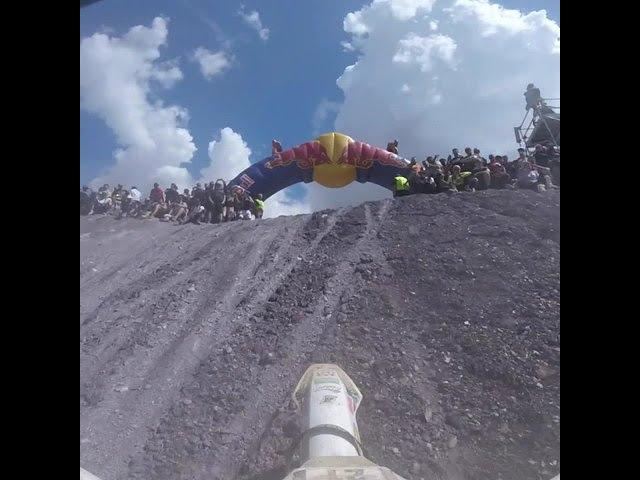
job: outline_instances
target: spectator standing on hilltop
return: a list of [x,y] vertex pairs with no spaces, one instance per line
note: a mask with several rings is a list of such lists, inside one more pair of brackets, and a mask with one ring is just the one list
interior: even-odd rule
[[214,211],[214,205],[215,201],[213,197],[214,189],[214,182],[212,181],[205,185],[203,196],[203,202],[204,210],[203,219],[204,223],[213,223]]
[[449,155],[447,159],[447,165],[457,163],[462,159],[462,157],[459,153],[459,152],[458,148],[454,148],[453,147],[452,152],[453,155]]
[[219,179],[215,182],[211,196],[213,203],[213,215],[210,223],[219,223],[223,221],[224,210],[226,201],[226,183],[223,179]]
[[466,172],[477,173],[483,166],[481,161],[479,157],[473,154],[471,147],[465,147],[465,156],[458,161],[453,164],[455,165],[459,165],[462,172]]
[[262,194],[258,194],[254,200],[255,205],[255,209],[254,213],[256,219],[260,219],[263,218],[264,210],[264,203],[263,196]]
[[172,183],[169,189],[166,190],[165,195],[166,202],[171,205],[179,201],[179,198],[180,194],[177,185],[174,183]]
[[487,159],[481,156],[480,151],[478,148],[474,148],[474,152],[473,150],[474,156],[476,156],[481,161],[484,166],[487,166],[488,164]]
[[393,192],[393,197],[405,196],[410,194],[410,186],[409,182],[407,178],[399,174],[394,177]]

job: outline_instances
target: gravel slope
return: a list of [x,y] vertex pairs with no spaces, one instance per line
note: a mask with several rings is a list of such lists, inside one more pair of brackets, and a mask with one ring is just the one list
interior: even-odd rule
[[97,217],[81,218],[80,434],[81,466],[105,479],[238,479],[276,466],[298,427],[288,401],[291,391],[310,362],[331,362],[340,364],[365,394],[357,418],[370,458],[409,479],[546,479],[559,472],[559,367],[560,363],[559,294],[559,192],[486,191],[469,194],[414,196],[312,214],[233,224],[174,226],[156,221]]

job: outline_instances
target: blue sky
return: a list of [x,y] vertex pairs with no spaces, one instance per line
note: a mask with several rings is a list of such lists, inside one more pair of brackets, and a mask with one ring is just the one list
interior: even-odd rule
[[[237,14],[239,3],[230,1],[173,0],[104,0],[81,10],[81,37],[87,37],[107,27],[119,34],[136,25],[148,25],[156,15],[170,18],[168,45],[163,52],[163,58],[179,57],[201,45],[213,50],[221,49],[225,40],[231,41],[235,62],[227,74],[207,83],[200,74],[196,63],[183,60],[180,65],[185,80],[162,96],[166,102],[186,106],[190,115],[189,128],[198,148],[193,160],[193,169],[203,167],[208,161],[206,146],[215,131],[228,125],[241,133],[253,151],[252,161],[256,161],[270,154],[270,140],[277,136],[285,146],[301,143],[312,137],[312,118],[315,108],[322,99],[340,101],[341,94],[334,82],[355,55],[341,51],[340,41],[346,39],[341,21],[349,11],[356,10],[365,2],[338,0],[307,1],[289,0],[245,3],[246,10],[258,9],[262,22],[271,30],[268,42],[262,42]],[[116,147],[112,132],[94,115],[81,110],[81,181],[86,182],[98,174],[100,169],[111,164],[111,151]],[[218,33],[210,26],[204,17],[220,26]]]
[[[161,61],[174,61],[182,73],[182,79],[168,89],[150,89],[149,103],[161,99],[165,105],[178,105],[188,111],[188,130],[197,149],[187,169],[195,176],[211,162],[207,149],[209,142],[220,136],[220,130],[228,126],[239,134],[252,152],[250,161],[255,162],[269,155],[271,138],[279,138],[285,147],[299,144],[314,137],[317,131],[333,131],[335,117],[345,96],[335,80],[369,48],[365,44],[353,51],[344,51],[340,41],[349,41],[353,36],[342,28],[346,15],[369,5],[372,1],[338,0],[269,0],[244,2],[244,12],[258,11],[263,27],[270,29],[268,39],[264,40],[239,15],[239,3],[234,1],[190,0],[103,0],[82,9],[80,13],[80,40],[85,39],[99,32],[118,38],[137,25],[149,27],[156,16],[168,19],[166,44],[160,47]],[[118,146],[114,132],[96,112],[81,108],[80,117],[81,183],[88,183],[114,164],[113,153]],[[206,80],[191,55],[198,46],[214,52],[223,51],[232,62],[225,72]],[[527,11],[546,9],[549,18],[559,24],[559,1],[508,0],[500,3],[506,8]],[[313,123],[314,113],[323,101],[332,107],[326,117],[318,126]],[[300,189],[293,189],[293,196],[305,196]],[[505,131],[509,131],[513,120],[509,117]],[[341,112],[345,119],[349,112]]]

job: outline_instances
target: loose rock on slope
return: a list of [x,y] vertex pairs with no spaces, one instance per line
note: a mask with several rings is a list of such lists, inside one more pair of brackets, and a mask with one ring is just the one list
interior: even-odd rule
[[289,400],[292,389],[311,362],[336,362],[352,377],[365,396],[357,418],[370,458],[409,479],[547,479],[559,472],[559,192],[487,191],[469,194],[418,196],[368,203],[352,208],[252,222],[176,227],[159,222],[97,217],[81,218],[81,466],[105,479],[233,479],[278,466],[298,427]]

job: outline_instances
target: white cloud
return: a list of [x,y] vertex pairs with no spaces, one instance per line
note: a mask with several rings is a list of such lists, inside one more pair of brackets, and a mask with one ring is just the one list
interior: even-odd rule
[[158,68],[154,69],[151,74],[151,78],[155,80],[164,88],[168,89],[173,87],[178,82],[183,79],[183,74],[176,62],[173,61],[169,62],[163,62],[162,64],[158,64]]
[[378,11],[383,11],[390,16],[396,21],[404,22],[415,18],[418,12],[430,12],[435,4],[436,0],[375,0],[370,4],[357,11],[348,13],[345,17],[343,24],[344,31],[355,36],[363,36],[371,30],[368,24],[371,10]]
[[431,71],[434,67],[434,60],[440,60],[451,69],[455,69],[454,56],[457,46],[454,40],[450,37],[439,34],[430,35],[427,37],[422,37],[414,33],[410,33],[398,42],[398,48],[392,59],[394,63],[419,64],[421,72],[426,72]]
[[[203,183],[214,181],[220,178],[228,181],[234,178],[251,164],[250,160],[251,150],[240,134],[229,127],[221,129],[218,136],[209,143],[208,150],[210,164],[201,170],[199,181]],[[287,191],[280,191],[266,200],[265,207],[265,218],[272,218],[281,215],[291,215],[311,212],[310,207],[306,199],[292,199]]]
[[289,196],[287,191],[283,190],[273,195],[266,200],[265,207],[264,218],[274,218],[283,215],[295,215],[312,212],[311,207],[306,198],[302,199],[294,199]]
[[355,12],[351,12],[347,14],[343,22],[343,28],[345,32],[350,33],[357,36],[361,36],[365,35],[368,31],[368,27],[363,21],[363,15],[362,11],[357,11]]
[[[407,158],[431,153],[448,154],[452,147],[476,146],[486,153],[497,152],[512,153],[516,147],[512,127],[519,124],[525,112],[523,92],[527,83],[534,82],[547,97],[559,97],[559,26],[547,17],[544,11],[525,13],[507,9],[485,0],[461,0],[435,3],[430,15],[423,15],[409,22],[401,19],[391,10],[389,2],[376,0],[359,10],[345,16],[345,29],[359,54],[357,62],[347,67],[337,82],[345,97],[335,121],[336,130],[383,148],[389,139],[399,138],[400,152]],[[367,36],[361,35],[363,27],[354,28],[355,20],[366,28]],[[438,32],[434,34],[433,25],[437,23]]]
[[324,98],[318,105],[315,110],[312,119],[313,135],[316,136],[325,133],[320,131],[325,124],[330,115],[335,113],[339,110],[340,104],[337,102],[330,101]]
[[214,181],[220,178],[227,180],[233,179],[239,173],[250,166],[250,160],[251,150],[243,139],[241,135],[228,126],[219,131],[219,139],[215,139],[210,142],[208,146],[208,155],[211,163],[200,171],[200,179],[207,182]]
[[[559,97],[559,26],[542,11],[526,13],[507,9],[486,0],[422,1],[373,0],[370,4],[345,16],[342,26],[351,39],[341,42],[342,48],[356,50],[359,56],[355,63],[346,67],[337,82],[346,99],[339,107],[334,129],[381,148],[392,138],[399,138],[401,154],[407,158],[415,155],[419,158],[436,153],[446,156],[453,147],[478,146],[487,156],[490,152],[513,154],[516,148],[512,127],[520,122],[525,111],[523,93],[527,83],[534,82],[547,97]],[[299,208],[314,211],[389,197],[391,192],[375,185],[354,183],[342,189],[328,189],[316,184],[305,185],[306,195]],[[316,111],[317,119],[324,116],[322,103]]]
[[91,183],[95,185],[106,183],[135,183],[139,188],[146,189],[157,179],[162,178],[164,182],[179,182],[190,178],[188,171],[180,165],[190,162],[196,149],[191,136],[185,126],[188,120],[188,112],[182,107],[164,104],[161,100],[150,100],[151,93],[157,98],[154,86],[169,88],[182,78],[182,73],[175,62],[159,62],[160,48],[167,43],[167,20],[158,17],[153,20],[151,27],[137,25],[120,37],[97,33],[80,41],[80,85],[81,107],[103,119],[114,134],[119,147],[114,154],[115,163]]
[[193,54],[193,59],[199,64],[201,73],[207,80],[211,80],[215,76],[220,74],[225,70],[229,68],[231,64],[231,60],[227,56],[227,54],[223,51],[216,52],[214,53],[203,47],[198,47]]
[[392,13],[395,18],[402,21],[408,20],[414,18],[418,12],[418,11],[423,10],[429,13],[437,0],[377,0],[377,3],[388,3]]
[[355,47],[349,42],[345,41],[341,41],[340,44],[343,48],[343,51],[347,52],[351,52],[355,50]]
[[271,218],[283,215],[295,215],[327,209],[334,209],[346,206],[355,206],[365,200],[378,200],[391,197],[391,191],[374,184],[364,184],[353,182],[345,187],[339,188],[328,188],[316,183],[304,184],[304,197],[295,199],[290,196],[288,189],[281,191],[273,195],[266,201],[265,210],[265,218]]
[[242,18],[245,22],[248,25],[256,31],[261,39],[264,41],[268,40],[270,32],[270,30],[262,25],[259,13],[255,10],[248,13],[244,12],[244,6],[241,7],[238,13]]
[[332,208],[337,208],[350,205],[357,205],[366,200],[378,200],[392,197],[392,193],[387,189],[372,183],[367,183],[363,184],[355,181],[343,188],[328,188],[316,183],[311,183],[306,185],[306,195],[303,205],[308,205],[309,211],[315,211]]
[[[451,15],[452,22],[461,24],[473,22],[477,26],[482,37],[495,35],[500,33],[513,35],[518,34],[531,35],[544,44],[550,41],[549,37],[536,35],[536,33],[543,31],[559,32],[559,28],[555,22],[548,18],[545,10],[534,11],[524,15],[519,10],[506,9],[500,4],[492,3],[487,0],[456,0],[453,6],[444,10]],[[552,43],[556,39],[550,39]]]

